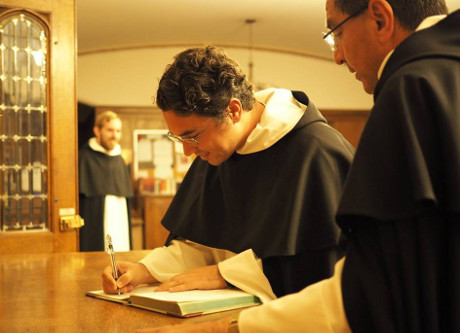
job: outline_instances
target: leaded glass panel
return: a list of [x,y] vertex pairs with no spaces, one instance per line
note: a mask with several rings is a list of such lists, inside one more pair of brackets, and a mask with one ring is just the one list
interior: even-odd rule
[[48,146],[47,123],[48,119],[47,90],[47,64],[48,44],[47,31],[44,25],[35,17],[26,13],[8,13],[0,18],[0,157],[0,205],[1,227],[0,232],[17,231],[26,232],[30,230],[49,230],[48,211]]

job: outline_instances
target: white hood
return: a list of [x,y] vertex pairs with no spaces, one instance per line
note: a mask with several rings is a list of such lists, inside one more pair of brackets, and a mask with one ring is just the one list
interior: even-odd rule
[[110,156],[116,156],[121,154],[121,148],[119,144],[116,146],[110,151],[108,151],[97,142],[97,138],[95,137],[94,137],[89,140],[89,145],[92,150],[100,152]]
[[248,154],[258,152],[266,149],[272,146],[293,129],[305,112],[308,107],[300,103],[294,98],[291,91],[286,89],[279,89],[271,88],[255,93],[255,99],[266,106],[262,114],[259,122],[249,136],[242,148],[236,151],[239,154]]

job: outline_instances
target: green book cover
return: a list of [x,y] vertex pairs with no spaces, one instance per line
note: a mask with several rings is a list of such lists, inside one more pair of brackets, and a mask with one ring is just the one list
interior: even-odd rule
[[101,290],[88,292],[86,296],[90,296],[111,301],[125,304],[173,316],[182,317],[187,317],[201,315],[234,309],[257,305],[261,303],[258,297],[237,289],[230,288],[214,290],[196,290],[180,292],[154,292],[155,286],[144,286],[137,288],[130,293],[120,295],[106,294]]

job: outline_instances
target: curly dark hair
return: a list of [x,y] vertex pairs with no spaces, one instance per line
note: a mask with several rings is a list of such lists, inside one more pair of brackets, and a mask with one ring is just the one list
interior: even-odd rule
[[173,63],[167,67],[165,72],[160,80],[156,100],[158,106],[164,111],[172,111],[179,116],[187,116],[194,114],[207,117],[224,118],[226,114],[226,110],[231,98],[239,99],[244,110],[251,110],[254,102],[252,85],[247,81],[246,77],[238,63],[228,57],[222,49],[211,46],[196,48],[190,48],[176,55]]
[[[401,26],[410,31],[414,31],[424,19],[429,16],[436,15],[447,14],[448,12],[445,0],[386,0],[391,6],[394,12],[394,14]],[[353,1],[345,0],[334,0],[335,7],[344,13],[351,14],[359,10],[359,8],[365,8],[368,4],[370,0],[357,0]]]

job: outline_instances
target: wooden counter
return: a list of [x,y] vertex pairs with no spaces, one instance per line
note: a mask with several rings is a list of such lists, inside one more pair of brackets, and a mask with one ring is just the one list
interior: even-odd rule
[[[239,312],[239,310],[186,319],[175,318],[149,311],[130,307],[115,303],[84,296],[87,291],[101,289],[101,274],[104,267],[110,264],[108,255],[103,252],[87,252],[85,253],[70,253],[7,255],[0,255],[0,332],[132,332],[136,329],[150,327],[158,327],[163,325],[216,319],[226,315]],[[115,254],[118,260],[138,261],[149,252],[140,250]]]

